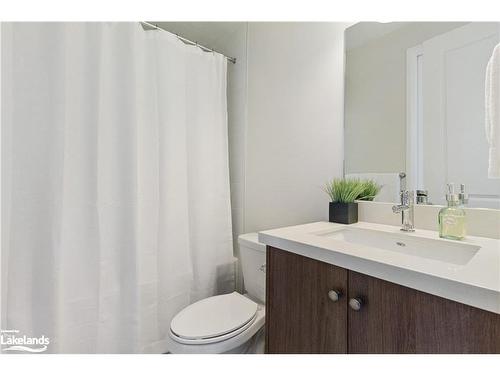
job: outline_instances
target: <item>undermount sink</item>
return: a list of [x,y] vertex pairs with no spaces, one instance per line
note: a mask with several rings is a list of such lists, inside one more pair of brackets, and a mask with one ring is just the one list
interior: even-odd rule
[[385,250],[448,263],[456,265],[465,265],[473,258],[480,248],[480,246],[437,239],[433,239],[418,237],[413,235],[409,235],[357,228],[345,228],[316,234],[317,236],[327,237],[352,244],[381,249]]

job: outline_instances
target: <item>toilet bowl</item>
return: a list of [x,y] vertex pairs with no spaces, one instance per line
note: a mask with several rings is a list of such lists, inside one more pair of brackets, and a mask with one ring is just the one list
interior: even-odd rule
[[256,353],[263,353],[264,347],[265,297],[265,245],[258,242],[256,232],[239,236],[239,244],[244,283],[247,293],[243,295],[237,292],[209,297],[196,302],[186,307],[172,319],[167,344],[170,353],[179,354]]

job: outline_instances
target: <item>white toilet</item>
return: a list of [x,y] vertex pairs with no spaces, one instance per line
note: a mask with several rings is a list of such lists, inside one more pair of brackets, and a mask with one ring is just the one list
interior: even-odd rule
[[169,352],[176,354],[255,353],[263,353],[264,349],[265,295],[265,276],[266,246],[258,242],[257,233],[241,234],[238,240],[245,287],[247,294],[243,295],[236,292],[210,297],[196,302],[188,306],[178,313],[171,321],[168,342]]

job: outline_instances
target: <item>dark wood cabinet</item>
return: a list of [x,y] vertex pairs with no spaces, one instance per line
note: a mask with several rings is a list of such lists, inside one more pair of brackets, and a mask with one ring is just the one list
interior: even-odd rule
[[347,270],[328,264],[278,249],[268,248],[267,257],[266,312],[266,347],[268,353],[347,353],[347,305],[345,296],[334,302],[327,296],[330,290],[347,293]]
[[415,353],[414,310],[413,305],[414,301],[412,289],[407,288],[358,273],[349,271],[349,298],[360,298],[363,303],[359,311],[350,310],[348,322],[348,344],[350,353]]
[[[266,347],[267,353],[500,353],[500,315],[432,295],[285,251],[268,247],[267,258]],[[328,292],[337,288],[345,294],[335,303],[328,296]],[[349,306],[350,299],[357,299],[362,303],[358,311]]]
[[416,291],[414,295],[415,339],[416,353],[500,353],[500,315],[425,293]]

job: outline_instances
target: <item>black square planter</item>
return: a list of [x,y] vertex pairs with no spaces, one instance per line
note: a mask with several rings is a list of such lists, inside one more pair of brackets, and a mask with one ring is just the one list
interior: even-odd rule
[[350,224],[358,222],[358,204],[355,202],[349,203],[329,202],[329,221],[332,222],[346,224]]

